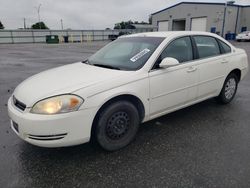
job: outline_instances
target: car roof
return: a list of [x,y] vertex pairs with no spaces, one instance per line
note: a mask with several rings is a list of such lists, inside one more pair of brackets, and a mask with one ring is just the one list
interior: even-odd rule
[[142,33],[134,34],[123,36],[121,37],[144,37],[142,36],[147,37],[162,37],[166,38],[172,36],[172,35],[176,36],[181,35],[179,36],[188,35],[203,35],[214,36],[218,36],[218,35],[211,33],[207,32],[195,31],[168,31],[164,32],[152,32]]
[[214,37],[221,40],[222,41],[228,45],[232,47],[231,48],[235,49],[235,47],[230,43],[220,36],[216,34],[208,32],[196,31],[168,31],[164,32],[154,32],[140,33],[128,35],[124,35],[118,38],[136,37],[156,37],[171,38],[175,38],[180,36],[180,37],[184,36],[197,35],[201,35]]

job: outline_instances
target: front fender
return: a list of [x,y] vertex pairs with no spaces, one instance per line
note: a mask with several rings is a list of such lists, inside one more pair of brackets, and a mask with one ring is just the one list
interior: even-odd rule
[[[114,98],[123,95],[131,95],[136,97],[141,100],[141,101],[144,106],[145,112],[145,116],[146,118],[149,113],[149,84],[148,77],[145,78],[125,85],[103,91],[86,97],[85,100],[84,104],[81,106],[79,110],[81,110],[91,108],[95,108],[100,109],[105,103]],[[85,92],[83,91],[77,91],[75,94],[82,96],[82,92]]]

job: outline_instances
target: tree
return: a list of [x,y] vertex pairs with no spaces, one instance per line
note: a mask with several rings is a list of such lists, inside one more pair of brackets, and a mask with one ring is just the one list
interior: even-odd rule
[[0,29],[4,29],[4,26],[0,20]]
[[31,28],[34,29],[49,29],[45,24],[44,22],[38,22],[34,24],[33,24]]
[[134,21],[134,22],[130,20],[128,21],[123,22],[125,21],[123,21],[119,23],[116,23],[114,27],[114,29],[133,29],[135,28],[131,25],[133,24],[149,24],[143,21],[142,22]]

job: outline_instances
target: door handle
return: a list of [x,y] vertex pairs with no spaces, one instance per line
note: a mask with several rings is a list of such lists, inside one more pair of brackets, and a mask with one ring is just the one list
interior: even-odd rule
[[194,72],[198,69],[195,67],[189,67],[187,71],[189,73]]
[[220,62],[223,64],[228,63],[228,61],[224,59]]

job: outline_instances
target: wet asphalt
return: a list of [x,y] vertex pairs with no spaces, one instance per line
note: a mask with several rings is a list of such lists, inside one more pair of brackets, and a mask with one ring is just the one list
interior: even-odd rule
[[[234,101],[228,105],[219,105],[212,99],[170,114],[143,124],[134,142],[127,147],[117,152],[109,153],[92,144],[86,144],[74,147],[53,149],[40,148],[26,143],[18,138],[10,128],[9,119],[7,115],[7,101],[16,86],[25,79],[34,74],[50,68],[75,62],[85,59],[108,42],[96,42],[92,43],[52,45],[37,44],[0,45],[0,187],[111,187],[200,187],[237,188],[250,187],[250,74],[240,83],[237,95]],[[239,47],[244,48],[250,56],[250,43],[233,43]]]

